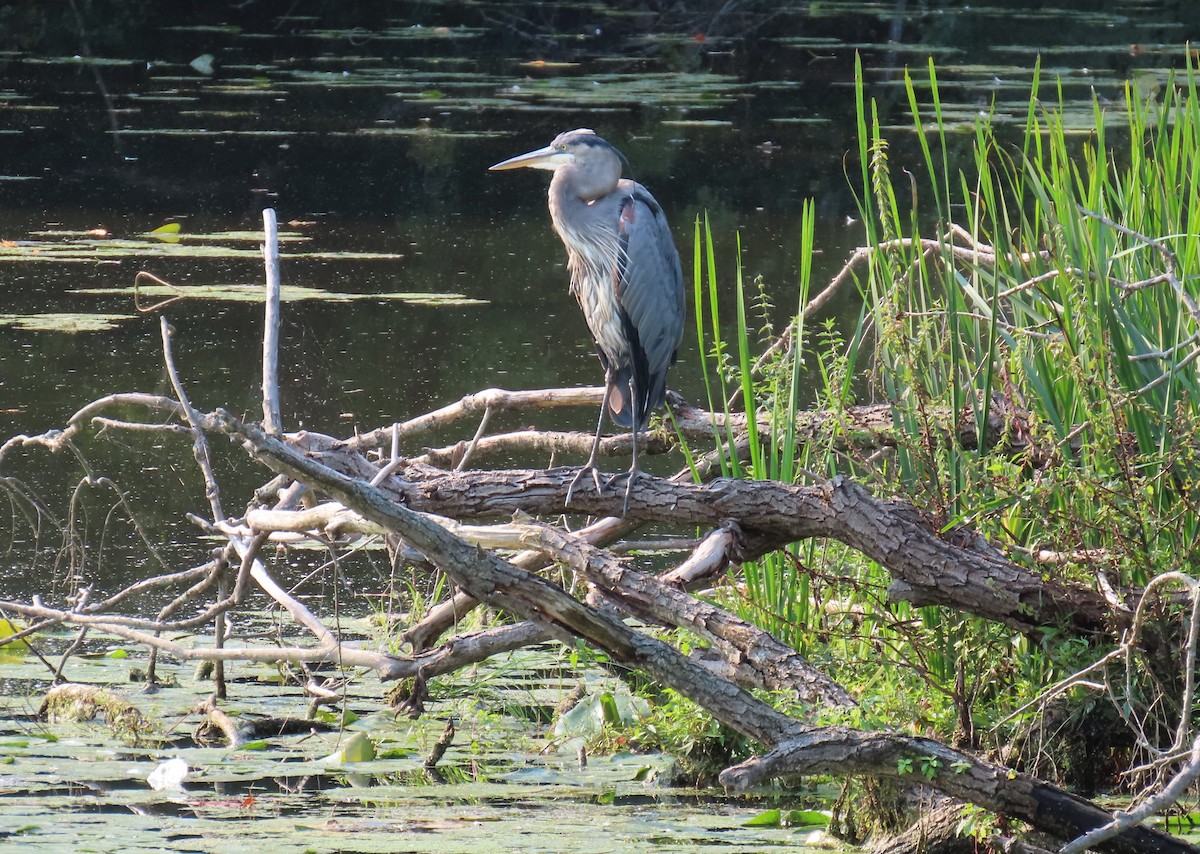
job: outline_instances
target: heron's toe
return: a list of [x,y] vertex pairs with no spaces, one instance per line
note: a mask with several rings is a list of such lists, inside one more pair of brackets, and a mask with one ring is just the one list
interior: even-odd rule
[[576,473],[568,486],[567,495],[564,503],[569,506],[573,496],[580,482],[590,471],[598,495],[603,492],[603,488],[601,484],[598,471],[595,466],[589,464],[581,467]]

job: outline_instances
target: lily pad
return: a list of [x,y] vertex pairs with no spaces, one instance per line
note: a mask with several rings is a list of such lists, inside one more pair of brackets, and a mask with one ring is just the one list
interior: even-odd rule
[[[40,231],[30,232],[30,236],[48,239],[0,242],[0,262],[25,262],[94,263],[129,258],[168,256],[196,259],[261,258],[261,253],[257,246],[223,245],[228,243],[241,244],[262,242],[262,232],[242,231],[227,231],[207,233],[160,232],[156,229],[139,238],[96,237],[94,232],[74,230]],[[287,252],[284,258],[291,260],[367,261],[397,261],[404,257],[402,253],[359,251],[319,251]],[[280,241],[285,244],[309,241],[309,236],[286,231],[280,234]]]
[[374,760],[376,756],[375,744],[367,734],[362,732],[356,732],[348,738],[339,750],[327,757],[324,761],[330,764],[341,764],[355,762],[368,762]]
[[333,135],[386,136],[472,139],[484,139],[505,137],[510,134],[500,131],[456,131],[447,129],[423,127],[407,128],[389,128],[362,128],[350,133]]
[[[185,240],[223,242],[240,242],[261,243],[264,239],[263,232],[247,230],[231,230],[229,231],[198,233],[180,233],[180,237]],[[290,243],[310,241],[311,236],[289,231],[279,231],[278,236],[279,243]]]
[[[192,299],[231,302],[262,302],[265,293],[261,284],[216,284],[190,285],[151,285],[72,289],[69,293],[95,295],[125,295],[156,299]],[[395,301],[427,305],[482,305],[488,302],[455,293],[394,292],[388,293],[345,293],[305,287],[286,285],[281,287],[281,300],[285,302],[308,300],[336,302],[369,301]]]
[[602,74],[583,77],[562,76],[523,81],[501,90],[501,94],[517,99],[556,102],[591,108],[595,106],[614,105],[624,107],[633,103],[662,106],[674,106],[694,108],[715,107],[730,103],[745,89],[734,77],[707,73],[678,74],[668,73],[652,73],[643,75],[621,74]]
[[132,315],[96,313],[92,314],[80,313],[47,313],[23,315],[0,315],[0,327],[10,327],[29,332],[55,332],[72,334],[76,333],[108,331],[114,329],[120,322],[134,319]]

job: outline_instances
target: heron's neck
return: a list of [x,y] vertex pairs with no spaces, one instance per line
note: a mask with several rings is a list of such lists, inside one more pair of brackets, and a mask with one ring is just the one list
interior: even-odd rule
[[616,188],[611,186],[598,196],[582,197],[570,176],[563,177],[563,170],[557,170],[549,187],[549,208],[554,227],[567,250],[573,292],[581,281],[608,279],[619,266],[619,241],[616,234],[617,221],[615,216],[607,216],[609,205],[604,197]]
[[550,195],[552,199],[556,197],[565,202],[569,199],[587,204],[608,195],[616,188],[620,177],[619,166],[617,172],[595,164],[585,167],[579,164],[571,164],[555,170],[550,187]]

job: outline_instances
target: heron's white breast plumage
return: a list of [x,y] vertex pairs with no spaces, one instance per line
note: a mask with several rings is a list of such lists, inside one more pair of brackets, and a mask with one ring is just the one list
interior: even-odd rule
[[[550,209],[555,229],[568,249],[568,268],[571,279],[571,290],[578,300],[594,339],[610,360],[617,365],[628,364],[631,357],[619,315],[618,287],[621,272],[627,260],[623,256],[619,223],[622,200],[610,196],[590,204],[578,199],[555,194],[552,187]],[[592,216],[570,216],[566,206],[597,209],[585,212]]]

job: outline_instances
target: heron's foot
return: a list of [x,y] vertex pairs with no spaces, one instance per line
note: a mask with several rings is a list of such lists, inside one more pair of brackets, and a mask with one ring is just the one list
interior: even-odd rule
[[603,493],[603,487],[600,480],[600,474],[593,461],[589,462],[582,467],[573,477],[568,487],[565,504],[569,506],[573,495],[580,481],[584,479],[589,472],[596,487],[597,496]]
[[624,492],[624,498],[622,510],[622,516],[627,515],[628,511],[629,503],[634,483],[641,473],[637,468],[631,468],[628,472],[612,474],[605,483],[606,488],[610,487],[617,481],[622,478],[626,478],[626,484]]
[[628,510],[632,488],[636,480],[640,474],[639,470],[635,466],[628,471],[622,513],[623,517],[628,515]]

